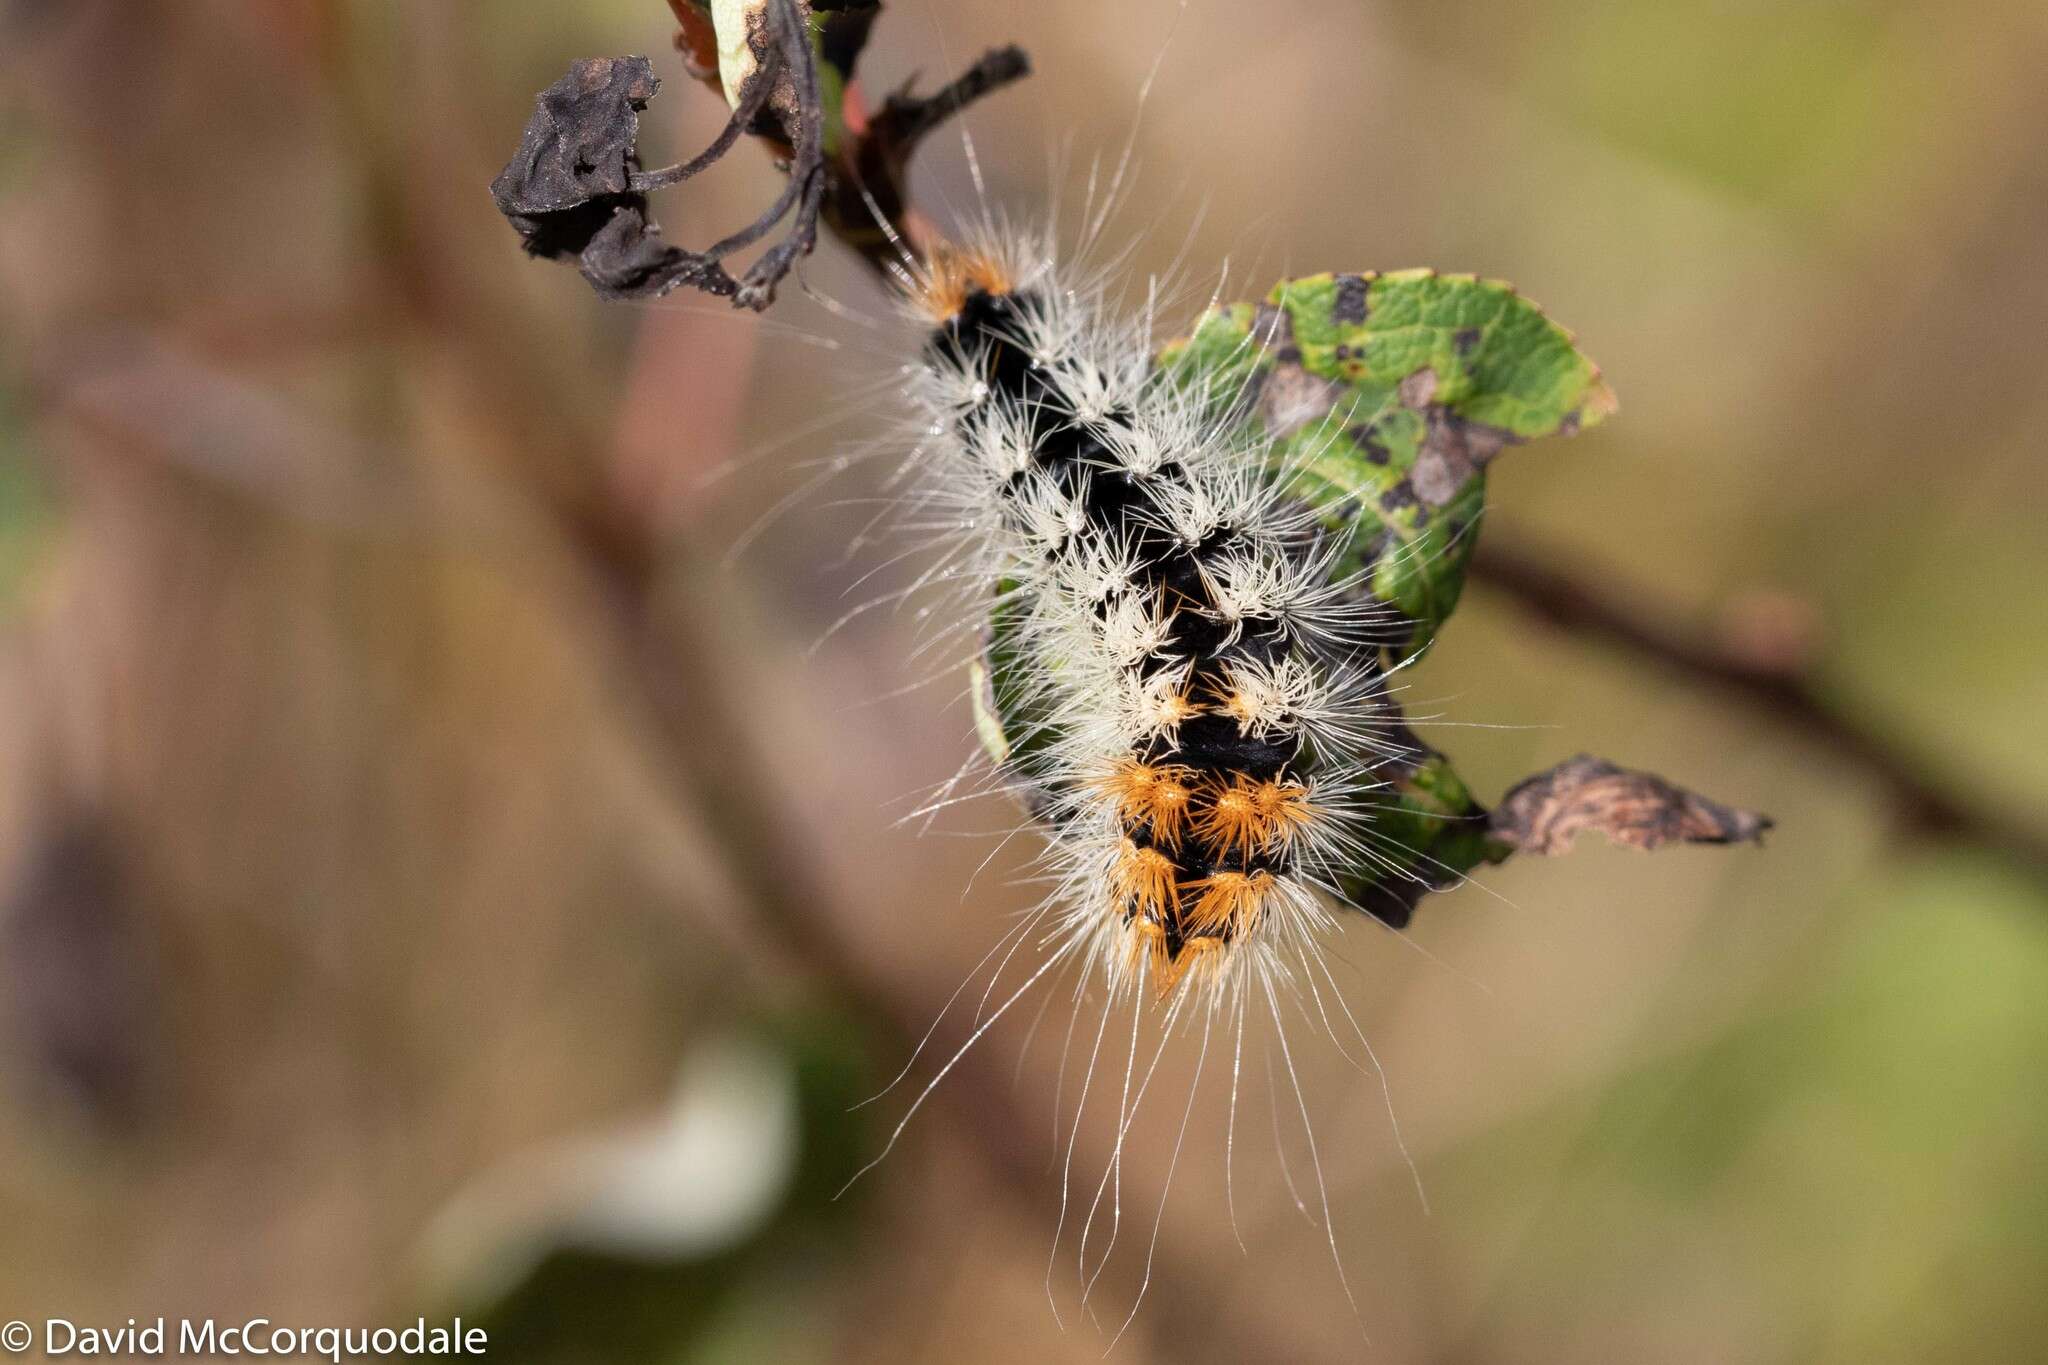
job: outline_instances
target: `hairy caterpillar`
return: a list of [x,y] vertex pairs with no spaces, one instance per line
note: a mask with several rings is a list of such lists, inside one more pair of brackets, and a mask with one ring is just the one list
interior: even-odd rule
[[910,393],[925,432],[925,506],[955,511],[968,591],[994,600],[1010,656],[998,710],[1030,720],[1006,739],[1008,769],[1026,783],[1046,829],[1060,939],[1091,958],[1113,991],[1147,986],[1162,998],[1184,983],[1217,994],[1251,965],[1270,972],[1331,923],[1318,894],[1336,894],[1340,867],[1358,857],[1358,797],[1374,764],[1399,748],[1376,731],[1378,676],[1365,665],[1368,648],[1391,633],[1383,611],[1353,577],[1330,577],[1342,543],[1322,533],[1312,508],[1264,468],[1263,453],[1242,420],[1242,397],[1153,368],[1151,319],[1119,320],[1105,308],[1100,288],[1065,277],[1045,239],[989,232],[969,246],[941,248],[913,281],[915,303],[936,323]]

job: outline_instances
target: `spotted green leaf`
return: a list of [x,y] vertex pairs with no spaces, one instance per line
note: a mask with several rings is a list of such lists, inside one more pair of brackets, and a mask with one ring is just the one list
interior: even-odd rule
[[1160,356],[1166,371],[1222,395],[1246,398],[1243,414],[1270,438],[1270,459],[1345,545],[1338,573],[1368,573],[1368,591],[1413,623],[1399,653],[1420,654],[1455,607],[1484,508],[1485,468],[1503,449],[1545,436],[1570,434],[1601,421],[1616,405],[1596,366],[1574,347],[1571,336],[1503,282],[1414,270],[1381,274],[1311,276],[1279,284],[1261,305],[1239,303],[1216,308]]

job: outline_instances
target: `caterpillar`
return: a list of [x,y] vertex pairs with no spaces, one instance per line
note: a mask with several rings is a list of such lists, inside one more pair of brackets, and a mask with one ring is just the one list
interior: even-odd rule
[[1009,663],[994,710],[1031,719],[1003,738],[1004,761],[1045,825],[1059,940],[1093,959],[1112,991],[1146,988],[1163,998],[1184,985],[1216,995],[1255,961],[1269,971],[1334,925],[1322,901],[1357,848],[1358,795],[1374,762],[1400,752],[1398,742],[1375,735],[1377,676],[1361,663],[1366,649],[1389,634],[1386,614],[1353,577],[1330,576],[1340,544],[1263,464],[1263,452],[1242,419],[1242,396],[1153,368],[1152,318],[1120,319],[1105,308],[1102,285],[1068,279],[1046,237],[986,230],[966,245],[941,247],[910,276],[913,305],[933,324],[909,390],[914,422],[924,430],[919,507],[954,513],[964,581],[1001,623]]

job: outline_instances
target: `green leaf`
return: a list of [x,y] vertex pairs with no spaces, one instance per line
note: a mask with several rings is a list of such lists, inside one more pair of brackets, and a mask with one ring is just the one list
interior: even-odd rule
[[1388,785],[1376,798],[1380,805],[1364,836],[1375,856],[1340,876],[1339,884],[1349,902],[1395,925],[1404,925],[1421,895],[1453,885],[1478,866],[1503,862],[1515,849],[1492,836],[1487,820],[1488,809],[1474,798],[1443,755],[1424,748],[1413,768],[1384,772]]
[[1278,284],[1261,306],[1238,303],[1214,309],[1199,321],[1188,339],[1165,347],[1160,362],[1168,372],[1220,395],[1255,394],[1245,413],[1271,439],[1269,459],[1346,543],[1337,573],[1369,572],[1369,592],[1412,622],[1411,632],[1392,651],[1405,658],[1423,653],[1456,606],[1484,507],[1485,469],[1502,450],[1537,438],[1581,431],[1615,411],[1615,401],[1595,365],[1575,348],[1570,335],[1504,282],[1411,269],[1383,274],[1313,276]]

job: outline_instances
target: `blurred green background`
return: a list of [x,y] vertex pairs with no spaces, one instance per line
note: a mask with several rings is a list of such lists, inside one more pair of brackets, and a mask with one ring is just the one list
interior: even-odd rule
[[[311,1326],[462,1313],[520,1362],[1096,1361],[1136,1296],[1193,1058],[1168,1059],[1123,1164],[1123,1240],[1082,1312],[1068,1231],[1046,1302],[1065,1130],[1055,1111],[1069,1000],[987,1036],[883,1165],[836,1202],[843,1178],[881,1148],[910,1091],[860,1110],[1031,893],[1002,807],[963,810],[923,837],[899,818],[972,751],[954,680],[913,691],[914,612],[869,612],[827,635],[895,545],[863,539],[886,461],[805,492],[816,464],[874,434],[895,364],[881,294],[828,242],[765,321],[693,299],[604,307],[566,270],[524,261],[484,193],[540,90],[576,56],[668,50],[659,0],[5,0],[0,34],[0,1318],[264,1317]],[[1015,39],[1039,70],[971,119],[993,198],[1033,215],[1127,135],[1144,74],[1173,33],[1136,137],[1140,187],[1120,226],[1141,271],[1187,257],[1252,294],[1287,272],[1428,264],[1510,278],[1576,331],[1623,399],[1617,420],[1497,464],[1488,536],[1549,547],[1695,637],[1808,655],[1827,696],[1969,805],[2048,829],[2042,326],[2048,307],[2048,11],[2036,2],[1400,3],[1172,0],[894,0],[870,57],[875,90]],[[1306,1038],[1295,1045],[1357,1318],[1287,1184],[1310,1180],[1303,1137],[1252,1055],[1234,1129],[1212,1058],[1166,1207],[1148,1296],[1115,1361],[2035,1361],[2048,1346],[2048,885],[2040,864],[1902,826],[1889,793],[1802,730],[1473,590],[1414,691],[1480,796],[1584,748],[1777,816],[1768,848],[1522,859],[1426,906],[1406,939],[1351,923],[1337,975],[1386,1069],[1425,1209],[1373,1078]],[[777,173],[747,147],[661,211],[671,237],[697,245],[751,218]],[[648,122],[655,155],[693,151],[723,114],[676,66]],[[974,195],[958,140],[939,137],[918,165],[919,199],[941,219]],[[1082,1124],[1074,1178],[1092,1191],[1114,1134]]]

